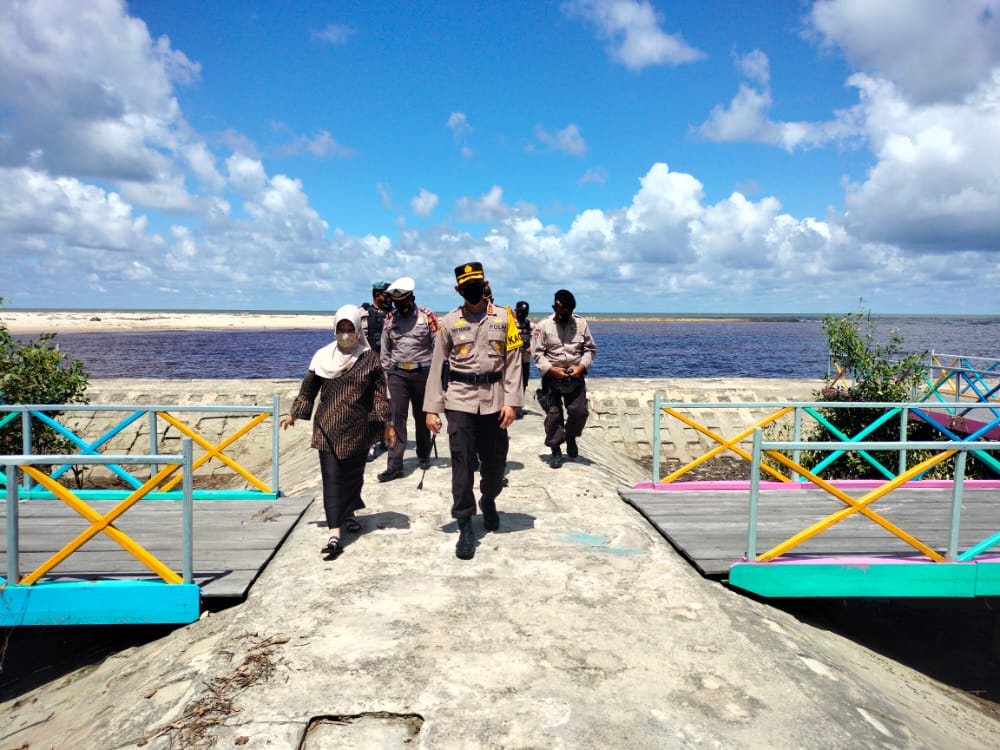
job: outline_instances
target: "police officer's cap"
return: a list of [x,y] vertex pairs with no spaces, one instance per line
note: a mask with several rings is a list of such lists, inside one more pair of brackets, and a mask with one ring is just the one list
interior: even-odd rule
[[387,293],[395,299],[401,299],[413,293],[415,286],[415,281],[410,277],[403,276],[397,279],[388,286]]
[[483,281],[485,278],[481,262],[470,262],[456,267],[455,272],[456,278],[459,285],[475,281]]
[[530,310],[528,302],[523,300],[517,302],[515,306],[515,311],[519,312],[522,311],[526,313]]
[[387,290],[389,287],[389,282],[382,280],[378,280],[373,282],[372,287],[373,291],[378,291],[382,292]]

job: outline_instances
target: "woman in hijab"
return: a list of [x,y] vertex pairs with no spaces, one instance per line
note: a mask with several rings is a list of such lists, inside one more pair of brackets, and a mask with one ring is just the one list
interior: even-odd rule
[[361,496],[368,449],[374,442],[383,439],[392,447],[397,439],[390,420],[385,376],[376,353],[372,351],[361,329],[360,309],[353,305],[344,305],[335,314],[336,339],[314,354],[289,414],[281,417],[279,424],[285,430],[299,419],[310,420],[315,399],[319,395],[311,444],[319,453],[325,514],[330,536],[322,551],[334,558],[340,551],[340,529],[358,532],[362,528],[354,513],[365,506]]

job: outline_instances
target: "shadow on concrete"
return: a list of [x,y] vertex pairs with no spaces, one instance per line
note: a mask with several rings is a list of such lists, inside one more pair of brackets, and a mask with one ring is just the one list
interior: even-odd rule
[[766,603],[780,608],[809,625],[836,633],[928,676],[983,700],[985,709],[1000,717],[1000,602],[983,599],[767,599]]

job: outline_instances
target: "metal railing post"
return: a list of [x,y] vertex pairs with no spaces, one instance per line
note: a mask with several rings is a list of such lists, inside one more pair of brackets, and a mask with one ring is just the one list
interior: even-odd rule
[[[796,406],[793,413],[793,441],[797,442],[801,442],[801,429],[802,407]],[[798,449],[794,449],[792,458],[796,465],[801,465],[800,457],[801,451]],[[796,479],[800,482],[804,482],[805,478],[801,474],[797,474]]]
[[654,397],[653,434],[652,457],[652,481],[655,486],[660,477],[660,441],[661,419],[661,403],[659,394],[655,392]]
[[272,410],[272,489],[276,494],[280,494],[279,487],[279,424],[280,396],[276,393],[273,397]]
[[[31,415],[30,411],[26,409],[21,411],[22,431],[22,453],[29,456],[33,453],[31,447],[32,442]],[[33,481],[27,473],[22,473],[23,490],[26,492],[30,491]]]
[[909,406],[904,406],[901,411],[900,436],[900,440],[902,444],[900,449],[897,466],[897,475],[905,472],[907,464],[907,451],[905,446],[908,436],[909,412]]
[[189,437],[184,437],[182,441],[183,471],[182,485],[183,489],[182,512],[183,538],[183,564],[182,575],[184,583],[191,583],[193,578],[193,440]]
[[756,545],[760,474],[760,460],[761,462],[763,432],[760,428],[756,428],[753,433],[751,469],[750,476],[750,484],[746,554],[746,560],[750,562],[756,559]]
[[964,479],[966,464],[967,451],[963,449],[957,453],[953,483],[951,516],[948,547],[946,557],[953,562],[957,559]]
[[[157,415],[155,410],[150,410],[147,412],[148,418],[150,455],[156,455],[158,452],[158,430]],[[154,476],[159,470],[159,465],[155,464],[151,464],[150,469],[150,477]]]
[[6,467],[7,482],[6,487],[7,542],[7,583],[16,584],[20,581],[19,562],[19,528],[18,505],[18,466],[10,462]]

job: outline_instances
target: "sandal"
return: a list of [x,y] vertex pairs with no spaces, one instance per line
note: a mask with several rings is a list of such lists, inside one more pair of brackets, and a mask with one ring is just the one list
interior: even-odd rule
[[361,524],[356,517],[351,516],[344,520],[343,526],[346,531],[354,533],[360,532],[362,528]]
[[331,555],[335,555],[339,553],[340,549],[340,540],[338,536],[330,536],[325,546],[321,549],[321,553]]

